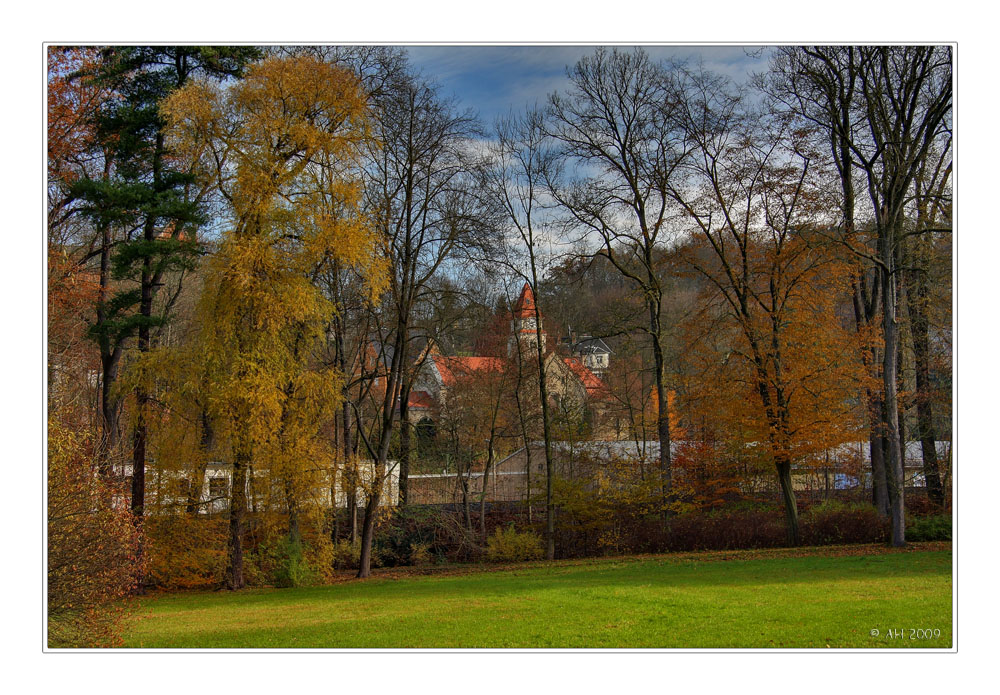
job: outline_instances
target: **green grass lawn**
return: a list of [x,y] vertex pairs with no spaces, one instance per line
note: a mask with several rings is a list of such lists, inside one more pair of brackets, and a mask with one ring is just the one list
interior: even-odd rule
[[[478,571],[346,582],[325,587],[169,594],[147,598],[125,637],[126,646],[144,648],[309,648],[568,648],[933,647],[950,648],[952,611],[951,551],[942,549],[892,553],[869,547],[860,555],[841,556],[826,549],[799,553],[729,553],[725,555],[660,556],[527,565],[500,571]],[[915,639],[917,629],[941,630],[937,639]]]

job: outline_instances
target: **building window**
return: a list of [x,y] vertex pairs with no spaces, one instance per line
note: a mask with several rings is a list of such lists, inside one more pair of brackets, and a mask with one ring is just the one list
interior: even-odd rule
[[229,481],[227,477],[223,476],[218,476],[209,478],[209,494],[211,498],[227,497],[229,490]]
[[834,489],[843,490],[854,488],[858,486],[858,479],[855,477],[847,474],[839,473],[835,473],[834,478]]

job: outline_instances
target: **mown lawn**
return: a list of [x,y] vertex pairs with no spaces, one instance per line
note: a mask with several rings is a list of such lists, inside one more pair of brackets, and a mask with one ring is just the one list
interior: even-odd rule
[[[528,565],[514,568],[354,581],[321,587],[159,595],[145,600],[125,639],[129,648],[200,648],[572,648],[933,647],[950,648],[952,611],[951,551],[939,549],[892,553],[871,546],[864,549],[639,557]],[[918,639],[917,629],[941,630],[937,639]]]

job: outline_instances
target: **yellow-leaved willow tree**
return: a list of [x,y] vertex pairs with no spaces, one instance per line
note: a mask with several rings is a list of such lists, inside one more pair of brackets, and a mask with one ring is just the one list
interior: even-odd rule
[[291,539],[297,540],[299,517],[312,475],[327,469],[331,454],[323,436],[324,425],[332,419],[341,395],[341,377],[318,356],[333,308],[312,282],[328,263],[354,266],[366,277],[373,298],[386,286],[386,268],[377,239],[360,210],[359,151],[371,137],[365,95],[353,73],[311,57],[269,58],[251,67],[243,79],[225,88],[195,82],[174,94],[164,106],[177,156],[199,157],[207,174],[215,177],[226,211],[226,224],[217,249],[208,262],[198,315],[210,393],[209,410],[228,434],[232,468],[227,585],[234,590],[243,587],[243,539],[249,470],[269,493],[283,496]]

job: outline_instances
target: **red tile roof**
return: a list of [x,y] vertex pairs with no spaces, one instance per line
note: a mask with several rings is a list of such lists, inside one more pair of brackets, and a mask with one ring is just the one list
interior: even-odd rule
[[455,384],[456,379],[480,370],[499,371],[504,368],[504,359],[493,357],[481,357],[449,356],[433,355],[432,358],[445,387]]
[[434,401],[431,395],[425,391],[411,391],[407,402],[409,409],[432,409],[434,405]]
[[603,393],[605,388],[603,382],[587,367],[577,357],[562,357],[565,363],[583,384],[589,397],[597,396]]
[[[506,368],[507,362],[501,358],[476,356],[450,356],[432,355],[431,359],[441,376],[442,384],[446,387],[452,386],[458,379],[478,371],[485,370],[493,372],[499,372]],[[585,388],[589,397],[599,397],[604,395],[606,388],[602,381],[577,357],[561,357],[563,361]]]

